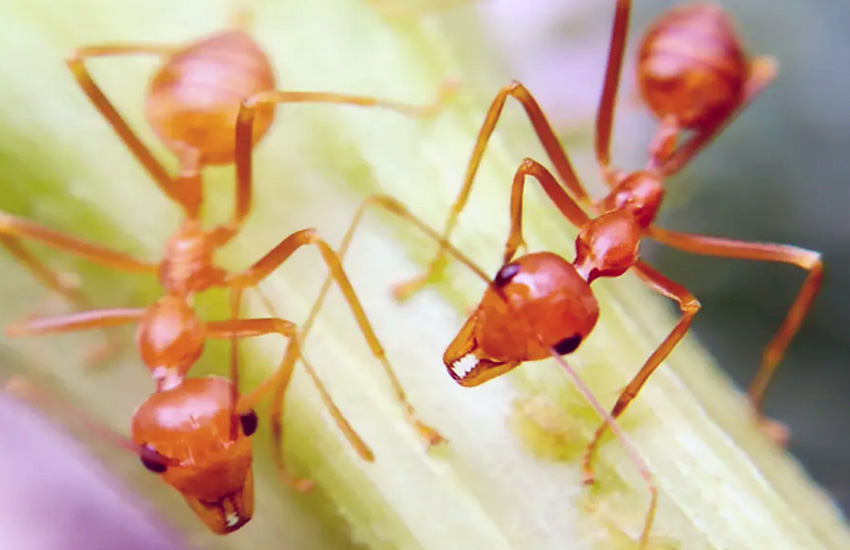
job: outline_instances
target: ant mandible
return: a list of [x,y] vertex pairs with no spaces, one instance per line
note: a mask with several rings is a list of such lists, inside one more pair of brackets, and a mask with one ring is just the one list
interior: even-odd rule
[[[251,150],[270,128],[277,103],[324,103],[384,108],[411,116],[430,116],[445,99],[447,88],[432,105],[420,106],[366,96],[300,91],[275,91],[274,75],[268,59],[247,32],[230,29],[182,47],[138,44],[119,44],[81,48],[66,61],[81,88],[165,194],[183,208],[183,221],[168,241],[161,262],[146,261],[48,229],[30,221],[0,212],[2,243],[47,286],[71,298],[75,296],[55,273],[20,246],[18,238],[32,239],[109,268],[134,273],[157,274],[164,295],[147,308],[118,308],[82,311],[61,316],[35,319],[7,327],[7,335],[18,336],[68,332],[137,323],[137,348],[158,389],[133,416],[135,447],[145,464],[174,486],[213,531],[223,533],[237,529],[252,516],[251,465],[250,445],[242,441],[249,431],[243,422],[260,399],[270,392],[273,396],[271,416],[274,458],[282,480],[296,489],[307,490],[312,482],[289,475],[281,454],[281,419],[284,395],[296,360],[301,359],[330,413],[356,451],[366,460],[373,460],[372,454],[335,406],[312,368],[299,353],[297,326],[279,318],[237,319],[243,290],[256,287],[303,245],[315,246],[343,294],[374,356],[381,362],[408,421],[429,445],[443,440],[439,433],[419,420],[395,374],[357,296],[335,253],[313,228],[294,232],[244,271],[229,273],[215,264],[213,255],[239,232],[252,206]],[[85,63],[90,58],[140,54],[161,56],[165,61],[150,81],[145,112],[157,135],[179,160],[179,171],[173,178],[127,124],[88,73]],[[231,350],[231,381],[184,378],[210,338],[238,339],[276,333],[290,340],[277,372],[246,396],[239,396],[235,346]],[[235,207],[230,221],[208,230],[201,226],[200,211],[202,200],[201,169],[207,166],[236,163]],[[204,323],[191,305],[195,294],[215,287],[229,290],[233,320]]]
[[[514,307],[506,309],[491,287],[445,353],[444,361],[454,379],[463,386],[476,386],[527,361],[548,358],[547,346],[564,355],[575,351],[597,322],[598,308],[590,286],[599,277],[617,277],[631,270],[651,289],[677,302],[682,313],[678,322],[621,393],[610,414],[615,418],[621,415],[649,377],[685,335],[701,305],[687,289],[667,278],[638,258],[640,240],[646,236],[677,249],[698,254],[792,264],[807,271],[807,277],[779,329],[765,349],[760,366],[748,393],[758,422],[768,424],[762,413],[763,393],[789,343],[798,330],[820,287],[823,269],[820,253],[793,246],[746,242],[674,232],[652,225],[664,195],[663,180],[677,173],[775,78],[776,62],[763,56],[748,60],[727,16],[718,6],[700,3],[678,6],[660,17],[644,36],[639,49],[638,82],[643,100],[660,123],[649,149],[649,158],[645,169],[630,173],[611,168],[609,148],[631,2],[617,1],[605,77],[596,120],[595,153],[604,179],[611,192],[595,204],[577,177],[567,155],[533,96],[517,81],[505,86],[493,101],[478,136],[461,189],[443,229],[442,238],[447,241],[467,200],[483,153],[508,97],[513,97],[522,105],[561,182],[535,160],[525,159],[513,178],[510,213],[511,226],[503,257],[503,264],[493,283]],[[571,263],[547,251],[513,258],[523,242],[521,229],[523,192],[526,176],[535,178],[564,217],[581,230],[576,240],[576,259]],[[423,275],[393,288],[397,299],[405,299],[439,276],[445,264],[445,248],[442,244]],[[587,481],[592,480],[592,458],[608,424],[602,424],[588,446],[583,465]],[[532,327],[516,324],[515,310],[525,311]],[[533,335],[541,336],[546,345],[539,346]],[[587,216],[582,206],[595,213],[596,217]],[[679,142],[687,131],[691,136]]]

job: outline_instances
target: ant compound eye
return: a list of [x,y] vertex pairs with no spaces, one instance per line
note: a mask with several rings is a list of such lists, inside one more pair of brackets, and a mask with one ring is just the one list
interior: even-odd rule
[[495,286],[502,287],[508,284],[519,272],[521,268],[517,263],[508,263],[503,266],[497,273],[493,281]]
[[566,355],[571,353],[577,349],[582,341],[582,337],[579,333],[574,334],[574,335],[564,339],[554,346],[554,350],[561,355]]
[[163,473],[166,471],[168,464],[168,459],[155,450],[150,445],[146,444],[140,447],[139,455],[142,463],[149,471],[156,473]]
[[240,421],[244,435],[246,436],[250,436],[256,432],[258,425],[258,418],[255,412],[252,410],[246,413],[245,413],[240,416]]

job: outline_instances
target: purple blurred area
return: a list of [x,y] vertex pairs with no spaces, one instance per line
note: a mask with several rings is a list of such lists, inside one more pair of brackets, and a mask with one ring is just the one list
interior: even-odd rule
[[151,509],[125,487],[80,445],[30,408],[0,392],[0,513],[0,550],[185,550],[189,547],[153,513]]

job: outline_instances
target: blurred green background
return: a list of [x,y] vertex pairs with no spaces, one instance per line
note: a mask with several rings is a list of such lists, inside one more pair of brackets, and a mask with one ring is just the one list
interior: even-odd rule
[[[766,411],[791,428],[791,450],[847,512],[850,502],[850,438],[841,437],[848,432],[850,377],[850,288],[850,108],[846,105],[850,92],[850,4],[842,0],[786,1],[779,4],[762,0],[719,1],[733,17],[749,54],[773,55],[781,64],[778,78],[688,169],[672,180],[659,225],[671,229],[746,240],[794,244],[822,252],[826,265],[826,280],[808,320],[792,344],[766,397]],[[486,9],[493,41],[500,45],[514,74],[529,85],[565,135],[584,130],[591,121],[578,117],[596,109],[606,48],[588,37],[605,40],[610,30],[610,20],[601,21],[596,7],[546,0],[517,6],[493,1]],[[664,273],[691,289],[704,305],[695,322],[695,332],[740,386],[749,385],[762,350],[777,328],[805,276],[801,270],[787,266],[685,255],[648,242],[642,250]],[[670,0],[636,0],[634,7],[617,126],[646,125],[642,133],[648,141],[653,123],[638,108],[634,88],[633,51],[643,29],[664,10],[678,3]],[[623,141],[621,132],[614,135],[613,160],[630,169],[643,165],[646,142]],[[559,69],[567,55],[584,55],[587,69],[575,75]],[[586,180],[596,178],[592,165],[581,170]]]

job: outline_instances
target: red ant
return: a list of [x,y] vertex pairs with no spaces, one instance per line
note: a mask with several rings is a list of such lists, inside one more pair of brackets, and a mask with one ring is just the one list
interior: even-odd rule
[[[746,242],[667,231],[652,225],[664,195],[663,180],[677,173],[775,78],[776,62],[764,56],[748,60],[726,14],[716,5],[698,3],[679,6],[662,15],[644,36],[639,48],[638,82],[643,100],[660,123],[644,170],[629,173],[611,167],[609,159],[610,140],[631,4],[630,0],[617,0],[605,77],[596,120],[595,152],[604,180],[612,190],[601,201],[594,203],[576,175],[566,153],[533,96],[517,81],[505,86],[494,99],[481,128],[460,190],[441,235],[447,241],[466,202],[483,153],[508,97],[513,97],[522,105],[559,178],[535,161],[526,158],[513,178],[510,213],[511,227],[494,285],[531,319],[531,328],[517,325],[490,288],[443,357],[452,377],[463,386],[475,386],[510,370],[523,362],[548,357],[546,346],[539,346],[531,336],[538,335],[562,355],[575,351],[597,322],[598,308],[589,284],[601,277],[617,277],[631,270],[653,290],[679,303],[681,318],[620,395],[610,414],[616,419],[640,391],[644,383],[684,336],[701,304],[685,289],[639,259],[640,238],[648,237],[677,249],[704,255],[786,263],[803,268],[809,273],[779,330],[764,351],[760,367],[748,394],[759,423],[768,422],[761,413],[763,393],[790,341],[799,328],[821,284],[823,268],[820,253],[793,246]],[[513,258],[523,241],[521,228],[523,193],[526,175],[535,178],[564,217],[579,229],[575,260],[571,263],[547,251]],[[394,288],[396,297],[403,300],[437,277],[445,265],[445,246],[441,246],[422,276]],[[588,447],[583,466],[587,480],[592,480],[592,458],[607,425],[603,424]],[[597,215],[589,218],[582,205]],[[693,134],[679,144],[685,132]]]
[[[250,436],[256,428],[255,404],[270,391],[274,395],[271,413],[274,458],[282,480],[298,490],[310,489],[312,482],[289,475],[281,454],[281,419],[284,395],[296,361],[300,358],[335,421],[361,457],[373,461],[373,455],[333,403],[320,380],[299,352],[300,336],[294,323],[277,318],[237,319],[243,290],[256,287],[302,246],[315,246],[344,296],[373,354],[382,364],[408,421],[429,445],[443,440],[437,431],[418,420],[337,257],[314,228],[293,232],[245,271],[230,273],[217,266],[212,256],[239,232],[252,206],[251,150],[271,126],[275,103],[323,103],[385,108],[414,117],[435,113],[446,92],[432,105],[418,106],[371,97],[307,91],[275,91],[274,75],[267,57],[247,32],[231,29],[181,47],[137,44],[117,44],[78,49],[67,61],[77,83],[165,194],[183,208],[184,219],[167,244],[160,262],[150,262],[77,239],[5,213],[0,213],[0,236],[12,253],[50,288],[74,298],[58,276],[18,245],[17,238],[33,239],[101,265],[126,272],[158,274],[164,295],[147,308],[120,308],[84,311],[56,317],[36,319],[7,327],[7,335],[17,336],[67,332],[137,323],[137,347],[156,384],[156,391],[133,415],[133,448],[144,464],[180,492],[210,529],[223,534],[237,529],[251,518],[253,507]],[[91,58],[140,54],[161,56],[164,62],[150,81],[145,112],[154,131],[179,160],[179,171],[173,178],[135,134],[92,79],[84,63]],[[290,342],[277,372],[246,396],[239,396],[235,339],[278,333]],[[235,207],[230,221],[204,230],[200,218],[203,166],[236,164]],[[231,339],[231,381],[213,377],[184,379],[210,337]],[[194,294],[213,288],[229,290],[233,320],[203,322],[192,307]]]
[[[389,197],[371,197],[360,209],[375,204],[413,223],[441,244],[423,275],[393,288],[397,299],[405,299],[438,277],[445,264],[445,253],[449,253],[489,283],[479,304],[446,350],[442,359],[454,381],[466,387],[477,386],[526,362],[553,356],[566,368],[561,356],[574,352],[595,327],[600,311],[590,286],[597,278],[620,276],[631,270],[653,290],[677,302],[682,313],[678,323],[631,380],[587,447],[582,467],[587,484],[593,481],[592,460],[606,428],[616,429],[615,419],[621,415],[649,377],[685,335],[701,305],[688,290],[666,277],[639,259],[640,238],[649,237],[684,251],[723,257],[788,263],[807,270],[808,276],[774,339],[767,346],[749,395],[759,422],[766,422],[760,411],[764,390],[785,350],[811,306],[822,279],[822,264],[819,253],[792,246],[745,242],[673,232],[652,225],[664,195],[663,180],[679,171],[775,78],[775,62],[766,56],[748,60],[728,18],[720,8],[707,4],[689,4],[672,9],[657,20],[641,42],[638,76],[642,98],[661,123],[650,147],[647,168],[629,174],[609,166],[610,140],[631,4],[630,0],[618,0],[613,24],[605,78],[597,115],[595,150],[603,179],[612,190],[601,201],[594,203],[576,175],[566,153],[535,99],[521,83],[513,82],[501,89],[492,103],[481,128],[459,192],[441,235],[432,231]],[[447,241],[467,201],[481,158],[508,97],[513,97],[522,105],[559,178],[533,159],[524,159],[513,178],[510,212],[511,227],[503,255],[503,264],[492,281]],[[523,193],[527,175],[535,179],[564,217],[579,229],[573,263],[551,252],[530,253],[514,258],[521,244]],[[655,510],[656,494],[648,472],[638,454],[631,455],[649,485],[653,497],[640,544],[645,547]],[[342,258],[361,214],[357,215],[338,253]],[[680,143],[685,131],[693,134]],[[582,206],[596,215],[589,217]]]

